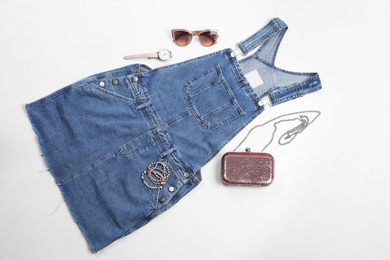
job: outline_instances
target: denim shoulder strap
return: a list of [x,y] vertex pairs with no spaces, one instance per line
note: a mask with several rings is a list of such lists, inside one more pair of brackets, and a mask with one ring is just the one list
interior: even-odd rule
[[257,56],[262,59],[271,64],[275,64],[274,63],[277,51],[279,47],[281,41],[288,27],[285,22],[278,18],[274,18],[265,26],[257,32],[247,39],[237,44],[238,48],[244,56],[253,50],[260,46],[256,53]]
[[[237,49],[230,54],[232,58],[238,55],[246,55],[250,52],[258,48],[253,54],[239,61],[244,75],[255,70],[260,77],[262,82],[259,86],[252,86],[257,94],[262,98],[268,96],[272,105],[277,105],[315,91],[321,89],[321,82],[317,73],[302,73],[289,71],[280,69],[275,66],[275,58],[282,39],[288,28],[285,22],[278,18],[274,18],[266,25],[250,37],[243,41],[237,44]],[[251,84],[255,85],[256,83]]]

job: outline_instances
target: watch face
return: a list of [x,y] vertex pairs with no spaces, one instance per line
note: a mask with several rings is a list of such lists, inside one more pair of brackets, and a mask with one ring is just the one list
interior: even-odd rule
[[171,53],[170,51],[166,49],[163,49],[158,52],[158,56],[161,60],[166,61],[171,57]]

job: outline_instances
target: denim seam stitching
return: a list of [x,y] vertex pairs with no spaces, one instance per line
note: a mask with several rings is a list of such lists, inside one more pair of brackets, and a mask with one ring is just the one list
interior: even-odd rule
[[257,56],[256,56],[253,58],[264,64],[277,71],[293,75],[299,75],[314,76],[318,74],[315,72],[297,72],[285,70],[278,67],[268,62]]
[[200,119],[204,121],[214,116],[231,107],[235,105],[234,104],[232,100],[228,101],[230,102],[224,103],[226,104],[220,106],[212,111],[201,116],[200,115]]
[[124,96],[122,96],[116,93],[103,89],[95,84],[96,83],[91,83],[91,87],[92,87],[96,90],[100,91],[102,93],[112,97],[118,99],[127,103],[133,103],[136,101],[132,99]]
[[219,78],[214,81],[208,84],[206,84],[200,88],[197,89],[189,93],[188,93],[190,97],[193,97],[207,90],[212,87],[212,86],[217,84],[221,82],[221,78],[220,80]]
[[117,154],[124,157],[128,157],[132,155],[137,152],[139,152],[146,149],[156,145],[157,144],[155,140],[153,139],[148,143],[140,147],[134,149],[128,152],[124,152],[124,149],[123,149]]
[[69,175],[64,177],[56,183],[59,185],[61,185],[65,184],[75,178],[87,172],[96,167],[103,162],[113,157],[118,153],[119,153],[122,148],[120,148],[113,151],[112,151],[96,160],[89,164],[81,168],[72,174]]
[[168,121],[166,124],[168,126],[169,126],[181,121],[188,116],[190,116],[190,112],[186,112],[173,119]]
[[[313,73],[316,74],[311,78],[303,81],[299,83],[295,83],[291,86],[292,85],[286,86],[280,86],[276,88],[272,89],[269,90],[270,94],[272,92],[273,95],[277,95],[286,93],[287,92],[291,92],[293,87],[297,92],[297,88],[296,85],[300,85],[300,93],[298,94],[305,95],[305,93],[311,89],[313,89],[313,87],[304,88],[303,86],[311,81],[315,80],[318,76],[318,74],[317,73]],[[273,91],[276,90],[278,91]]]
[[[299,94],[297,92],[295,93],[290,94],[284,97],[276,98],[275,96],[274,97],[275,93],[270,93],[274,96],[272,96],[274,106],[275,105],[280,104],[294,99],[299,98],[311,93],[319,90],[320,88],[321,90],[321,86],[318,87],[304,90]],[[275,94],[283,94],[283,92],[278,92]],[[286,91],[285,91],[284,92],[288,92]],[[275,101],[275,97],[276,99]]]
[[[184,184],[183,170],[181,169],[185,167],[180,167],[175,161],[175,155],[172,155],[177,151],[176,149],[171,153],[167,154],[164,158],[169,166],[171,170],[171,174],[174,174],[178,181],[179,181]],[[180,159],[179,162],[180,163],[181,163]]]
[[[198,75],[188,81],[187,82],[184,86],[188,87],[192,85],[194,83],[205,77],[211,76],[210,75],[211,73],[216,72],[217,76],[215,80],[208,84],[206,85],[208,86],[217,83],[223,79],[221,69],[219,64],[217,64]],[[196,92],[199,90],[195,90],[189,93],[190,94],[194,93],[192,92]],[[199,91],[201,92],[203,91]]]
[[214,124],[210,126],[208,125],[203,125],[204,127],[205,128],[209,130],[215,129],[225,124],[238,118],[242,116],[242,114],[238,113],[232,117],[229,118],[219,122],[218,124]]

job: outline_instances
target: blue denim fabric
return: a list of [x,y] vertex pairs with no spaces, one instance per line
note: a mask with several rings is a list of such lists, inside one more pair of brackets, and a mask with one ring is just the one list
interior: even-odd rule
[[[287,28],[284,22],[276,18],[247,40],[237,45],[244,54],[260,46],[254,54],[239,61],[230,48],[180,63],[155,69],[140,64],[136,64],[94,75],[70,85],[26,106],[29,118],[36,133],[47,164],[68,205],[71,212],[94,253],[116,240],[136,230],[175,204],[201,181],[200,168],[215,156],[222,147],[259,114],[265,109],[259,102],[267,94],[274,105],[296,98],[320,89],[321,83],[317,73],[299,73],[282,70],[274,66],[275,56],[280,42]],[[259,86],[251,86],[244,74],[255,70],[264,82]],[[162,168],[149,172],[154,163],[162,163],[170,172],[164,175]]]

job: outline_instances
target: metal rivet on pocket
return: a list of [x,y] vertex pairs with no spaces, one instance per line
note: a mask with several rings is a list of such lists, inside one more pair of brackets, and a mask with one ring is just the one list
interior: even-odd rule
[[166,200],[166,198],[162,196],[159,198],[159,202],[162,203],[164,203]]
[[119,84],[117,83],[119,83],[117,79],[113,79],[112,82],[112,84],[115,86]]
[[101,81],[100,81],[99,85],[101,88],[105,87],[105,82]]
[[184,176],[185,178],[189,178],[190,177],[190,173],[186,172],[185,171]]
[[171,185],[168,189],[169,192],[174,192],[175,190],[176,189],[172,186]]
[[132,79],[133,82],[138,82],[138,80],[139,80],[137,76],[134,76]]

